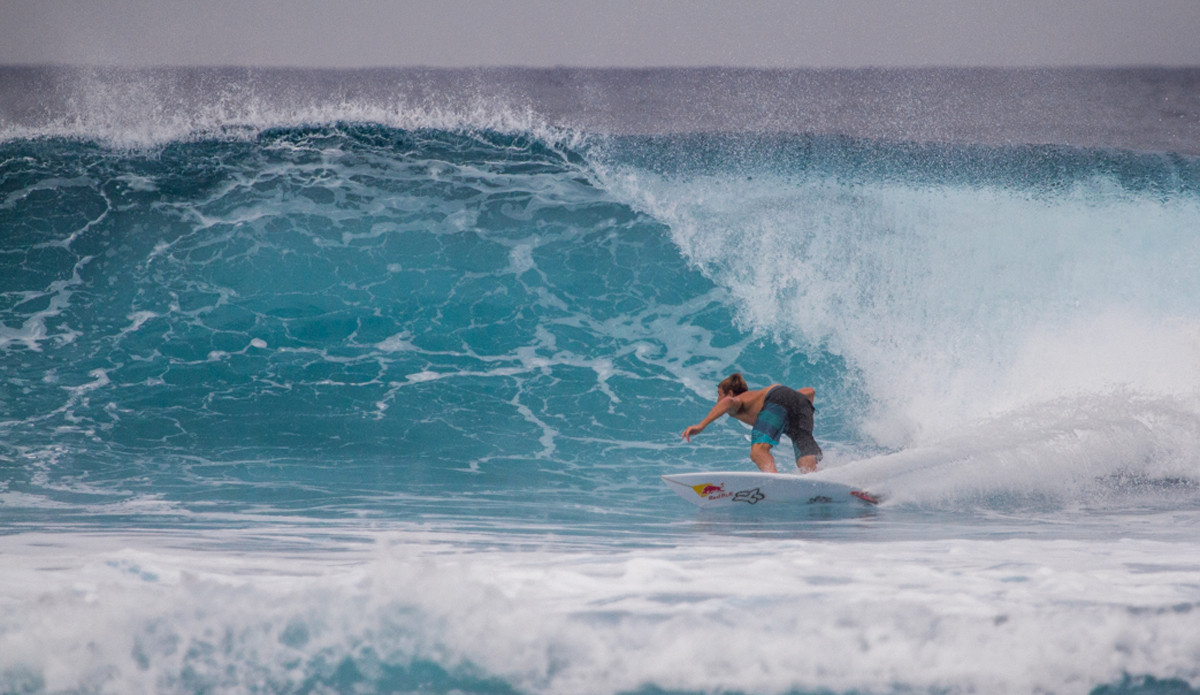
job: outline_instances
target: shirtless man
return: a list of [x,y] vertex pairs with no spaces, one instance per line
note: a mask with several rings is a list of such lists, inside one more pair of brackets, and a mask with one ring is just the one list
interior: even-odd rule
[[690,443],[690,437],[699,433],[720,417],[727,414],[753,427],[750,458],[762,472],[778,473],[771,450],[779,442],[780,435],[786,433],[792,441],[797,466],[803,473],[814,472],[823,454],[812,436],[815,392],[812,388],[793,389],[777,384],[762,389],[750,391],[741,373],[734,373],[718,385],[718,402],[703,421],[684,430],[682,438]]

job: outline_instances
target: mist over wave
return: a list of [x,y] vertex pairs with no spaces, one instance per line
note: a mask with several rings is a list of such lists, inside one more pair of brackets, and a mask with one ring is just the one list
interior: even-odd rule
[[840,135],[869,140],[999,146],[1038,144],[1200,155],[1200,69],[1135,68],[768,70],[720,68],[616,69],[391,69],[335,70],[228,68],[166,68],[132,69],[59,66],[0,66],[0,139],[51,134],[97,138],[124,146],[153,145],[189,137],[254,133],[265,127],[327,124],[342,121],[371,122],[400,128],[473,126],[504,131],[536,131],[544,139],[559,131],[622,135],[728,133]]

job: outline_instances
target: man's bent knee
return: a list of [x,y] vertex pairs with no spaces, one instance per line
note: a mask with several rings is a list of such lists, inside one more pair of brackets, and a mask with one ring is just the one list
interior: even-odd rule
[[778,473],[773,456],[770,452],[772,445],[765,443],[754,443],[751,447],[750,458],[761,471],[771,473]]

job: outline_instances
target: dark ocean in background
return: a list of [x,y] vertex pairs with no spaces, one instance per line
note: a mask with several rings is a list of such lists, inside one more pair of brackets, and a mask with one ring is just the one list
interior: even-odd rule
[[[0,67],[0,693],[764,693],[1197,693],[1200,680],[1200,69],[750,71],[746,70],[119,70]],[[685,444],[678,434],[710,409],[718,380],[736,369],[753,385],[814,386],[823,476],[885,495],[884,504],[836,514],[814,507],[699,513],[664,487],[661,473],[750,468],[747,429],[730,420]]]

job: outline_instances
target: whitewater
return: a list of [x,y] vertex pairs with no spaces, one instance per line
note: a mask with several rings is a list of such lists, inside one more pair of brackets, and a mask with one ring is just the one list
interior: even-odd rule
[[[0,693],[466,693],[491,694],[1196,693],[1200,688],[1200,75],[1197,70],[897,71],[575,70],[390,71],[134,70],[0,68]],[[736,370],[755,387],[777,382],[815,388],[822,477],[872,491],[883,503],[698,511],[665,488],[662,473],[749,469],[749,428],[724,420],[686,444],[679,434],[710,410],[719,380]]]

